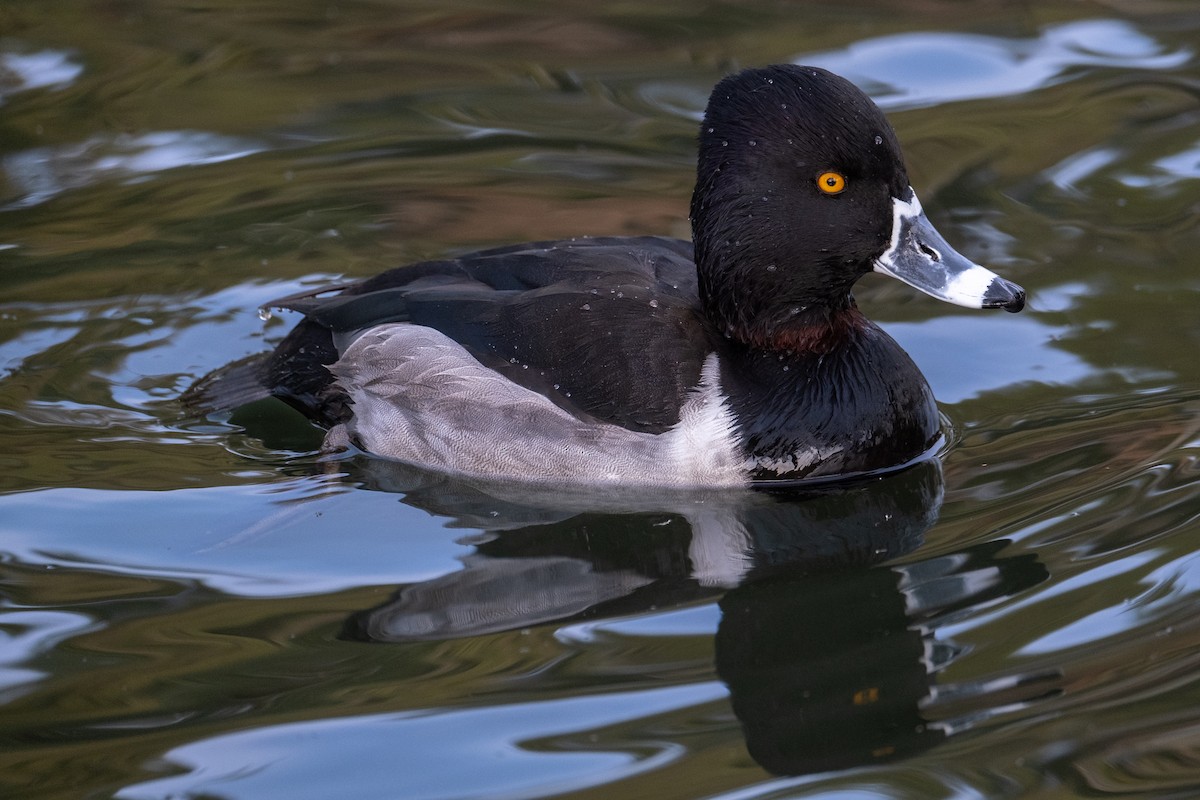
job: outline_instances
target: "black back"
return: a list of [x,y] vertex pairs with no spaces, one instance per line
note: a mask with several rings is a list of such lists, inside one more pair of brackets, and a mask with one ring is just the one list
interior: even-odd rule
[[583,239],[529,244],[471,253],[456,259],[420,263],[388,271],[325,298],[315,291],[270,302],[267,306],[304,312],[307,316],[279,345],[264,366],[264,381],[273,392],[322,422],[331,423],[344,419],[346,407],[325,366],[336,360],[335,337],[389,322],[409,322],[437,329],[464,346],[474,357],[520,384],[541,391],[574,412],[640,431],[661,432],[678,421],[679,407],[698,380],[705,355],[712,350],[711,334],[699,311],[695,271],[688,242],[658,237]]

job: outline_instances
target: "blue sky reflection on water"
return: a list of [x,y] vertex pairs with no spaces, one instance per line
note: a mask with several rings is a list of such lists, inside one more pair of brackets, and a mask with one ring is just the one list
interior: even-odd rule
[[1090,20],[1046,26],[1036,38],[1022,39],[952,33],[919,32],[860,40],[844,50],[798,55],[793,62],[823,67],[843,75],[869,89],[875,102],[885,109],[908,109],[970,100],[1020,95],[1070,79],[1071,71],[1086,66],[1149,70],[1168,69],[1186,64],[1193,55],[1191,49],[1168,50],[1130,24],[1119,20]]
[[[321,479],[301,479],[261,486],[184,489],[168,492],[107,492],[79,489],[60,489],[9,498],[2,528],[6,550],[28,563],[65,568],[98,564],[125,574],[157,575],[179,580],[197,580],[218,591],[249,598],[323,593],[366,584],[386,585],[419,581],[460,567],[455,558],[468,550],[454,542],[463,532],[447,529],[425,512],[401,504],[393,494],[367,492],[351,495],[335,484],[325,497]],[[83,514],[92,521],[85,528],[71,523]]]
[[[1029,381],[1063,385],[1075,383],[1093,374],[1094,369],[1076,355],[1054,347],[1052,340],[1070,330],[1065,327],[1048,326],[1029,319],[1016,320],[992,317],[969,318],[955,314],[918,323],[888,323],[887,330],[919,364],[941,402],[952,404],[995,390]],[[1023,352],[1024,358],[1013,360],[1005,357],[1015,347]],[[955,338],[961,346],[951,349],[944,345],[949,338]]]
[[[356,797],[425,800],[454,797],[541,797],[603,785],[616,777],[655,769],[685,752],[666,741],[629,742],[636,754],[608,749],[602,744],[584,747],[577,721],[586,720],[589,729],[601,729],[709,703],[727,696],[723,684],[713,682],[651,691],[464,709],[436,709],[408,715],[364,716],[281,725],[204,740],[165,754],[168,764],[187,768],[187,773],[125,788],[116,795],[127,800],[215,793],[232,800],[269,797],[328,798],[344,790],[347,767],[354,770]],[[379,741],[390,742],[387,755],[377,750]],[[309,743],[301,753],[293,745],[298,739]],[[547,741],[548,747],[528,747],[534,741]]]

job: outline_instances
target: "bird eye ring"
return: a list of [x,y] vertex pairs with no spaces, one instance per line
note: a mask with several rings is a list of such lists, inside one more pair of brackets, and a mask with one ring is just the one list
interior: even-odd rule
[[842,174],[831,171],[827,171],[818,176],[817,181],[817,185],[821,192],[830,195],[835,195],[840,193],[846,189],[846,179]]

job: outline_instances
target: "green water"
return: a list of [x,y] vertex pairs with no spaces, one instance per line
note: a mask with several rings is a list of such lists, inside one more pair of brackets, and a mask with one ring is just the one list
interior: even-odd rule
[[[0,5],[0,795],[17,798],[708,798],[1193,797],[1200,793],[1200,271],[1200,2],[795,3],[237,2],[10,0]],[[941,464],[817,496],[536,497],[501,487],[458,484],[359,458],[322,470],[313,451],[321,436],[277,405],[259,405],[231,421],[186,419],[173,398],[204,372],[270,345],[293,321],[256,317],[260,302],[309,286],[476,247],[585,234],[686,234],[696,120],[711,85],[733,67],[787,61],[825,65],[856,80],[887,110],[905,147],[911,177],[933,222],[961,251],[1027,288],[1030,308],[1016,316],[958,310],[871,275],[858,286],[859,305],[902,343],[927,375],[953,429]]]

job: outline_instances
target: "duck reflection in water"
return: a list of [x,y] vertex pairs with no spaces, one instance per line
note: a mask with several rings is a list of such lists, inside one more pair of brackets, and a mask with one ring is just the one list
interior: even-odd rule
[[937,686],[937,673],[960,652],[953,642],[936,639],[933,622],[947,614],[1025,590],[1047,578],[1046,569],[1031,556],[1002,556],[1005,541],[990,542],[955,553],[898,565],[886,564],[914,551],[937,519],[944,491],[939,461],[930,459],[904,471],[863,482],[773,493],[757,492],[633,496],[590,498],[584,496],[516,497],[519,488],[453,479],[374,458],[348,462],[353,478],[372,488],[404,492],[408,503],[480,530],[461,571],[401,588],[387,604],[354,615],[343,628],[346,639],[397,643],[465,638],[540,625],[603,619],[717,599],[722,614],[715,637],[716,672],[727,686],[751,756],[768,771],[783,775],[807,774],[884,761],[926,750],[956,730],[955,718],[974,718],[1058,692],[1059,674],[1024,675],[977,685]]

